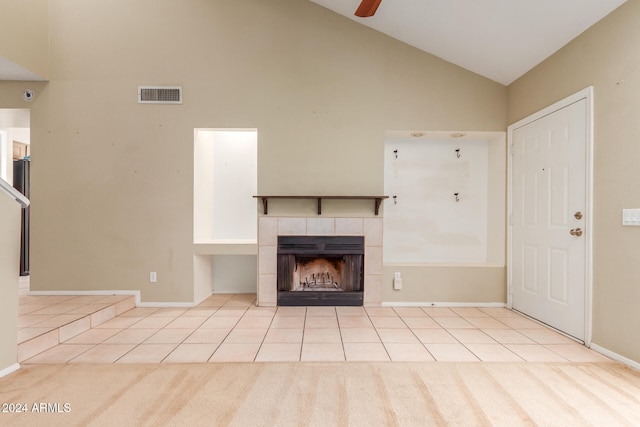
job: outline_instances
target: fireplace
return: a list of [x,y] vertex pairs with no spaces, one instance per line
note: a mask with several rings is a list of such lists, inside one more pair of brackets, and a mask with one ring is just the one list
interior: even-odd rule
[[[286,237],[303,236],[324,236],[329,237],[358,236],[364,240],[364,253],[363,262],[364,278],[360,288],[363,290],[362,301],[363,306],[380,306],[382,301],[383,275],[383,220],[381,216],[377,217],[347,216],[338,217],[332,216],[313,217],[295,216],[260,216],[258,220],[258,272],[257,305],[263,307],[274,307],[278,305],[278,285],[277,281],[278,271],[278,236]],[[297,292],[300,294],[309,292]]]
[[278,236],[277,257],[277,304],[283,306],[363,306],[364,260],[364,238],[360,236]]

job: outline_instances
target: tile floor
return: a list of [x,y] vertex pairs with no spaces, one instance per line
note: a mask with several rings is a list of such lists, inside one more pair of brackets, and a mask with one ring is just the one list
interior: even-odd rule
[[[154,363],[304,361],[472,361],[495,362],[508,361],[531,362],[605,362],[609,359],[541,325],[505,308],[331,307],[255,307],[255,294],[214,295],[194,308],[133,308],[20,363],[22,364],[73,363]],[[23,314],[22,318],[47,309],[42,308]],[[42,305],[42,299],[32,305]],[[37,328],[40,321],[30,326]]]

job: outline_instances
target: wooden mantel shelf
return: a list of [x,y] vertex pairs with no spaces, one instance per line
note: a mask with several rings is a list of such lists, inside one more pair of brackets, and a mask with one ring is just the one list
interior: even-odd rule
[[322,215],[322,199],[356,200],[374,200],[374,212],[377,217],[382,200],[386,199],[390,196],[331,196],[327,195],[319,196],[318,195],[312,196],[293,196],[271,195],[268,196],[264,195],[258,195],[252,197],[261,199],[263,204],[263,210],[265,215],[268,215],[268,199],[313,199],[317,200],[317,211],[318,215]]

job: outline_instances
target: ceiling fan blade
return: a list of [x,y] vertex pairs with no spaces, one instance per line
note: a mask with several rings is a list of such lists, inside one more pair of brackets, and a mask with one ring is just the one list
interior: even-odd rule
[[381,0],[363,0],[360,4],[355,13],[355,16],[362,17],[370,17],[374,15],[377,9],[381,2]]

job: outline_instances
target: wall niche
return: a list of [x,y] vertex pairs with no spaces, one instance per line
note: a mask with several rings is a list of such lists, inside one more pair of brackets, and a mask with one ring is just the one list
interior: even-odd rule
[[384,220],[384,263],[401,265],[442,264],[483,265],[504,265],[505,213],[505,135],[501,132],[389,132],[385,140],[385,194],[391,196],[386,204]]

